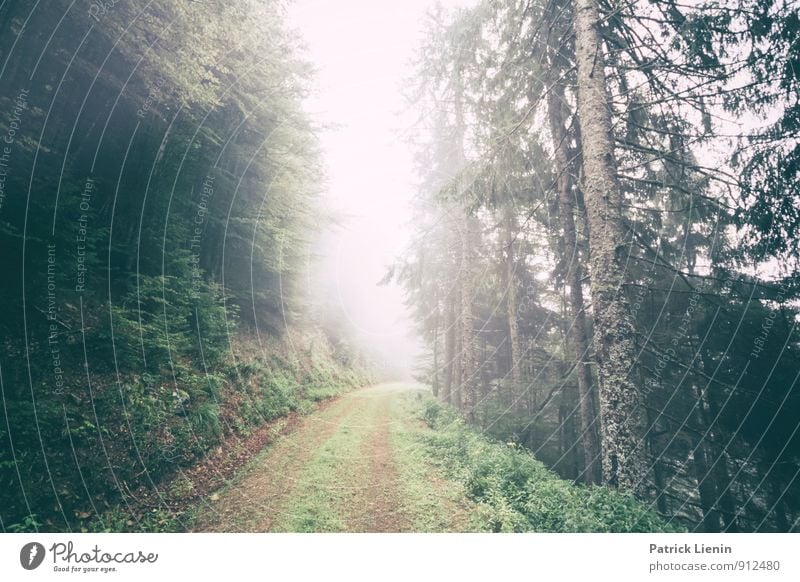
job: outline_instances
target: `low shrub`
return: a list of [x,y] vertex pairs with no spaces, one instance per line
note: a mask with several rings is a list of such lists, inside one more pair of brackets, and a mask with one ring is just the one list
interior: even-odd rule
[[502,443],[486,438],[464,423],[452,410],[429,398],[421,416],[434,431],[425,436],[427,450],[432,461],[463,483],[469,497],[478,504],[478,529],[497,532],[665,532],[682,531],[680,527],[669,523],[661,516],[631,495],[600,487],[575,484],[560,478],[524,448],[514,443]]

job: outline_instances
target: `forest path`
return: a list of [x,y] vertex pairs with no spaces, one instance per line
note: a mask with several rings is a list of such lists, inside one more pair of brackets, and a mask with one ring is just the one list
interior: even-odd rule
[[292,432],[266,448],[222,490],[210,496],[194,523],[193,531],[276,532],[374,532],[469,531],[470,504],[464,496],[463,488],[440,473],[425,454],[423,436],[430,430],[419,418],[422,402],[420,386],[394,383],[377,385],[349,393],[325,404],[316,412],[304,418]]

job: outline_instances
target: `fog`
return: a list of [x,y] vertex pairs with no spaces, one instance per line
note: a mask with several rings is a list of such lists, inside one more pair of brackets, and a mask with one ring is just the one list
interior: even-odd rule
[[[402,136],[414,119],[402,95],[403,82],[411,75],[410,65],[418,45],[426,11],[436,4],[433,0],[408,0],[402,3],[370,0],[301,0],[290,6],[290,22],[307,46],[306,56],[316,69],[313,93],[305,105],[316,121],[327,128],[320,134],[326,174],[325,203],[339,219],[336,226],[321,235],[322,268],[319,272],[319,289],[329,309],[340,309],[362,347],[368,349],[385,367],[408,374],[420,345],[403,302],[403,293],[395,283],[378,287],[388,268],[409,242],[410,203],[415,193],[415,175],[412,154]],[[467,5],[466,1],[449,1],[444,6]]]

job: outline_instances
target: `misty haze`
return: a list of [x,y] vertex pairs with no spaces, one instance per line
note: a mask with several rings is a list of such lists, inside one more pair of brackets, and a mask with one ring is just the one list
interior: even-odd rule
[[[787,1],[425,0],[35,1],[0,2],[0,512],[3,532],[643,532],[797,532],[800,522],[800,347],[798,343],[800,202],[798,187],[799,4]],[[642,543],[642,554],[732,554],[726,541],[661,543]],[[14,568],[55,564],[73,541],[44,557],[22,556]]]

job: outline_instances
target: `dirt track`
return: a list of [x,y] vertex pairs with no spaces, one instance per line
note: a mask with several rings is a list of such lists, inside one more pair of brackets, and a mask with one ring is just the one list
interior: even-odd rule
[[427,430],[417,416],[419,399],[415,387],[403,384],[382,384],[350,393],[333,401],[302,420],[293,431],[267,448],[224,489],[209,497],[192,530],[197,531],[231,531],[246,532],[291,531],[406,532],[413,531],[464,531],[468,529],[469,506],[459,488],[439,474],[422,453],[421,438]]

